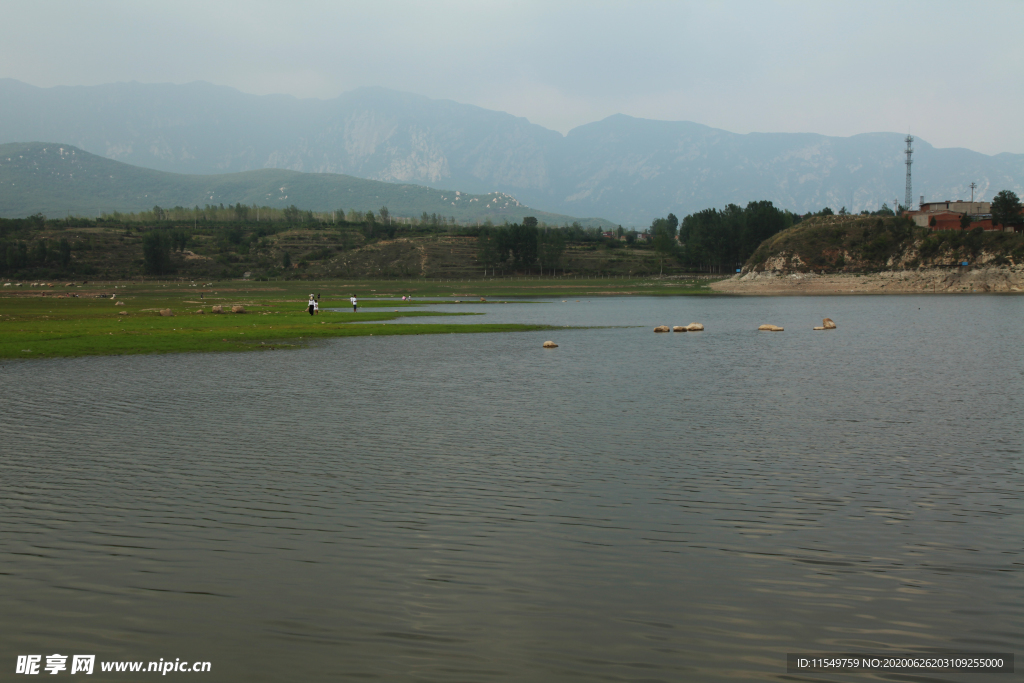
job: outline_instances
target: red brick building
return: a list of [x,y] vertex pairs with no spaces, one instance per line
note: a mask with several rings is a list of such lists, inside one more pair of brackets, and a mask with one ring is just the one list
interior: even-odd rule
[[990,202],[972,202],[956,200],[922,203],[918,211],[909,211],[904,214],[909,217],[920,227],[928,227],[935,231],[962,230],[961,219],[966,214],[971,216],[972,220],[968,229],[981,228],[985,231],[1013,231],[1012,227],[1005,228],[999,224],[994,224],[992,219]]

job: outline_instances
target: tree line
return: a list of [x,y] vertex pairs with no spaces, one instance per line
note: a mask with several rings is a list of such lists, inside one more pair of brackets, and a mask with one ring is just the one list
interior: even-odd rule
[[38,240],[31,247],[24,241],[14,241],[4,244],[0,252],[0,272],[5,272],[37,267],[58,267],[62,270],[67,270],[71,264],[72,256],[72,247],[70,241],[65,237],[56,242],[45,239]]
[[687,216],[680,222],[678,241],[678,256],[682,263],[692,269],[714,272],[731,272],[742,265],[763,241],[798,222],[799,218],[790,212],[776,208],[771,201],[763,200],[748,203],[745,208],[731,203],[721,210],[710,208]]
[[493,275],[496,269],[531,270],[536,266],[540,274],[555,273],[560,265],[566,244],[566,236],[563,229],[546,226],[539,226],[536,217],[525,217],[521,223],[498,227],[487,226],[479,230],[477,258],[486,270],[490,269]]
[[301,209],[293,204],[284,208],[237,203],[233,205],[207,204],[203,206],[163,208],[158,205],[147,211],[102,213],[100,219],[107,222],[124,223],[143,223],[150,224],[163,222],[188,223],[276,223],[322,225],[358,224],[403,225],[446,229],[458,225],[455,217],[423,212],[419,218],[394,216],[386,206],[367,211],[341,208],[325,211],[316,211]]

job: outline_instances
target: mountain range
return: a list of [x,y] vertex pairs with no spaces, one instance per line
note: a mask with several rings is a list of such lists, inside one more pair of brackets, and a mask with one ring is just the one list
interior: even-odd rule
[[52,218],[68,214],[94,217],[102,213],[147,211],[158,205],[164,208],[243,204],[284,208],[292,205],[319,212],[356,210],[360,213],[385,206],[393,216],[418,217],[424,212],[457,219],[458,223],[520,221],[526,216],[533,216],[544,223],[560,225],[578,221],[585,227],[611,228],[616,226],[602,219],[582,219],[540,211],[523,205],[510,195],[499,192],[482,195],[435,189],[413,184],[389,183],[330,173],[304,173],[283,169],[266,169],[220,174],[180,174],[143,168],[101,157],[67,144],[34,142],[0,144],[0,217],[20,217],[40,213]]
[[[600,216],[624,225],[645,226],[655,217],[765,199],[798,213],[829,207],[860,211],[905,198],[904,133],[875,133],[838,138],[810,133],[733,133],[690,122],[655,121],[617,115],[575,128],[564,135],[507,113],[380,88],[361,88],[327,101],[279,95],[257,96],[202,82],[183,85],[127,83],[90,86],[39,88],[11,79],[0,79],[0,142],[59,141],[108,158],[146,168],[184,174],[214,174],[269,169],[336,174],[478,194],[505,192],[523,204],[563,215]],[[1024,195],[1024,154],[987,155],[962,148],[939,149],[919,139],[914,143],[913,196],[937,200],[969,197],[971,181],[977,183],[975,199],[989,199],[1004,188]]]

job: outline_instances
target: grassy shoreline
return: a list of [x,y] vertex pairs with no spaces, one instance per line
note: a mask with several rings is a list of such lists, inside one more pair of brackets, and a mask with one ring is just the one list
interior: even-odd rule
[[[123,284],[90,283],[84,286],[4,291],[0,299],[0,359],[22,359],[114,355],[275,350],[301,347],[317,340],[340,337],[423,334],[488,333],[547,329],[537,325],[455,324],[387,324],[399,318],[428,318],[442,313],[408,309],[411,305],[423,306],[424,302],[411,303],[363,299],[358,314],[351,311],[346,297],[323,295],[321,309],[338,308],[312,317],[304,310],[311,283],[287,283],[282,287],[254,287],[252,283],[231,282],[204,287],[171,286],[165,283]],[[246,314],[212,314],[212,306],[220,304],[228,311],[233,303],[245,306]],[[170,308],[174,316],[161,316],[160,310]],[[443,313],[447,316],[473,314]]]
[[[211,283],[170,282],[91,282],[69,287],[64,282],[48,286],[4,288],[0,296],[0,359],[19,359],[166,353],[274,350],[300,347],[317,340],[337,337],[518,332],[557,329],[544,325],[432,322],[394,324],[396,319],[479,314],[409,309],[451,302],[436,297],[460,297],[468,303],[502,304],[501,296],[557,299],[615,295],[675,295],[711,293],[706,284],[688,280],[622,280],[614,279],[568,280],[526,279],[518,280],[440,281],[307,281],[267,282],[235,281]],[[305,307],[309,293],[321,294],[321,314],[309,317]],[[245,307],[245,314],[211,314],[213,305]],[[348,299],[354,293],[360,300],[359,312],[352,313]],[[174,316],[160,316],[161,309],[172,309]],[[411,295],[416,299],[402,302],[400,297]]]

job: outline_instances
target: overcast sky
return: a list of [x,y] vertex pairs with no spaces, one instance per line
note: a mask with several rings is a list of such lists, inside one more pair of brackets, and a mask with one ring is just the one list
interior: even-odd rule
[[987,153],[1024,152],[1024,1],[924,2],[815,1],[811,2],[477,1],[256,2],[252,1],[74,2],[0,0],[0,75],[39,86],[99,84],[120,81],[184,83],[201,80],[257,94],[279,93],[327,99],[356,87],[374,85],[506,111],[560,132],[617,113],[663,120],[688,120],[736,132],[812,132],[841,136],[878,131],[911,132],[938,147],[965,147]]

